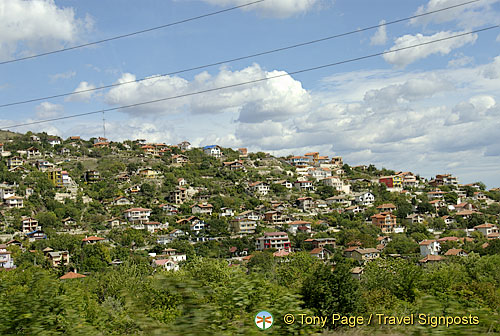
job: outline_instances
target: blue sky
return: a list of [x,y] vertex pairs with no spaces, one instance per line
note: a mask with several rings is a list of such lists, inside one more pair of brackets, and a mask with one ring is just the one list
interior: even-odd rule
[[[217,144],[229,147],[247,147],[252,151],[262,150],[276,155],[299,154],[316,149],[325,155],[342,155],[348,164],[373,164],[397,170],[412,171],[427,177],[440,173],[453,173],[464,183],[481,180],[491,187],[500,187],[500,28],[419,48],[245,86],[124,110],[106,113],[107,138],[117,141],[134,138],[174,144],[186,139],[195,145]],[[185,69],[329,36],[465,2],[457,0],[394,1],[342,0],[267,0],[255,5],[152,32],[68,52],[0,65],[0,104],[47,96]],[[386,27],[269,55],[87,94],[0,108],[0,127],[120,106],[262,78],[362,56],[500,24],[500,0],[483,0],[470,5]],[[250,2],[245,0],[142,0],[77,1],[73,0],[0,0],[0,62],[161,25]],[[102,135],[101,114],[14,129],[18,131],[45,131],[65,137],[76,134],[86,138]]]

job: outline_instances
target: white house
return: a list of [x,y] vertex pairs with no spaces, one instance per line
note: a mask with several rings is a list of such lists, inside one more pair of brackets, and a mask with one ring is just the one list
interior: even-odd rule
[[321,180],[325,179],[332,176],[332,173],[330,168],[311,167],[311,168],[308,169],[308,175],[318,181]]
[[483,235],[489,238],[499,238],[499,231],[497,226],[493,224],[486,223],[474,227],[474,230],[481,232]]
[[0,188],[0,197],[3,201],[4,200],[10,197],[15,196],[15,192],[14,188],[10,187],[4,187]]
[[288,227],[288,231],[294,234],[300,229],[298,228],[307,228],[308,232],[309,231],[311,230],[311,222],[309,222],[301,220],[296,220],[298,221],[293,221],[284,225]]
[[217,145],[211,145],[203,147],[203,150],[205,154],[216,158],[220,158],[222,155],[221,148]]
[[151,209],[141,208],[132,208],[124,211],[125,217],[128,221],[135,222],[147,222],[149,221],[149,217],[151,214]]
[[440,251],[440,244],[438,241],[434,240],[425,240],[419,243],[420,248],[420,252],[422,256],[433,255],[438,255]]
[[270,185],[264,182],[258,181],[259,182],[250,183],[248,189],[254,193],[264,196],[268,194],[270,190]]
[[133,204],[129,199],[124,196],[119,196],[113,200],[113,205],[129,205]]
[[348,183],[344,183],[344,182],[340,177],[336,176],[332,176],[326,178],[322,180],[322,183],[326,186],[330,186],[334,188],[338,191],[344,193],[349,194],[350,192],[350,186]]
[[11,196],[5,199],[4,198],[4,202],[8,208],[23,208],[24,206],[24,201],[23,197],[15,196]]
[[312,181],[295,181],[294,183],[294,187],[304,191],[313,191],[314,189],[314,187]]
[[10,269],[15,267],[12,259],[11,256],[11,252],[9,251],[7,251],[7,245],[3,244],[0,244],[0,268]]
[[59,138],[49,138],[48,141],[51,146],[60,145],[61,143],[61,139]]
[[375,198],[373,194],[369,192],[360,192],[355,194],[354,195],[355,199],[355,203],[366,206],[373,205],[374,201],[375,203]]

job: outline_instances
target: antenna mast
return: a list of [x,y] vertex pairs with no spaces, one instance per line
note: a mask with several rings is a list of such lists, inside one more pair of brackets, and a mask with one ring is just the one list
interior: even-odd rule
[[103,137],[106,138],[106,134],[105,123],[106,118],[105,120],[105,113],[103,110],[102,114],[103,114],[102,118],[103,124]]

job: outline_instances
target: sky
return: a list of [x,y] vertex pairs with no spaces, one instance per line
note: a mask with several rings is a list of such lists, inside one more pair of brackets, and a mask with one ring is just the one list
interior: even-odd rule
[[[437,174],[450,173],[456,175],[460,183],[485,182],[488,188],[500,187],[500,28],[493,29],[419,47],[305,72],[298,71],[427,42],[500,24],[500,0],[482,0],[468,5],[430,15],[284,51],[91,92],[0,108],[0,130],[46,132],[66,138],[75,134],[87,138],[103,136],[103,114],[98,114],[15,128],[7,126],[145,102],[271,77],[278,78],[105,113],[106,137],[113,141],[142,138],[152,142],[175,144],[187,139],[195,146],[215,144],[233,148],[246,147],[251,151],[264,151],[276,155],[302,155],[313,150],[329,156],[340,155],[349,165],[370,164],[398,171],[410,171],[428,178]],[[69,51],[0,65],[0,105],[159,75],[219,62],[365,28],[462,3],[467,0],[265,0],[259,3],[150,32]],[[247,3],[252,0],[0,0],[0,62],[82,44],[191,18]]]

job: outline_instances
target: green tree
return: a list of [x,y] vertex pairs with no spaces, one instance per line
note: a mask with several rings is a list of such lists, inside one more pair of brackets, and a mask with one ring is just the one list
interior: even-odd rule
[[330,266],[324,265],[316,269],[314,273],[305,280],[302,290],[302,294],[305,306],[324,316],[331,315],[334,313],[345,314],[354,314],[359,310],[360,301],[359,282],[351,277],[351,267],[349,263],[345,262],[338,262],[333,272]]

